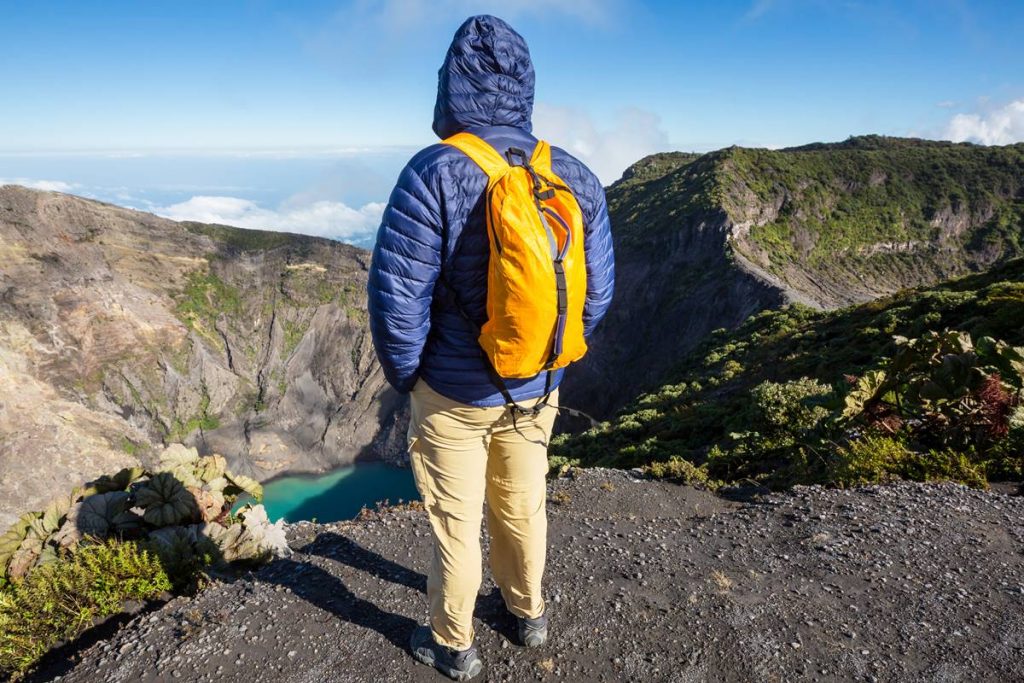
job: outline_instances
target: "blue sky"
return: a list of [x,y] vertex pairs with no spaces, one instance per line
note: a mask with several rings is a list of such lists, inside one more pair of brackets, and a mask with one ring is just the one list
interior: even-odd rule
[[[607,183],[641,155],[668,149],[707,150],[734,144],[777,147],[873,132],[1003,144],[1024,139],[1024,2],[941,0],[756,0],[705,2],[628,2],[621,0],[471,2],[458,0],[179,2],[3,2],[4,39],[0,44],[0,178],[56,187],[181,217],[213,207],[209,216],[365,240],[400,166],[415,149],[434,141],[430,127],[437,70],[454,29],[469,14],[489,12],[506,18],[527,38],[538,70],[536,132],[589,161]],[[303,221],[341,221],[307,228]],[[213,205],[207,197],[238,200]]]

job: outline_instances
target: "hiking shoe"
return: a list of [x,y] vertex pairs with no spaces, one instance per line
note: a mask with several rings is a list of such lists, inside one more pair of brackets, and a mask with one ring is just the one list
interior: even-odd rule
[[541,616],[533,619],[517,617],[518,627],[518,633],[520,641],[525,647],[539,647],[546,643],[548,635],[548,620],[546,610]]
[[414,630],[410,640],[410,646],[413,656],[420,662],[434,667],[452,679],[458,681],[467,681],[481,673],[483,667],[475,647],[471,647],[465,650],[454,650],[439,644],[434,639],[429,626],[421,625]]

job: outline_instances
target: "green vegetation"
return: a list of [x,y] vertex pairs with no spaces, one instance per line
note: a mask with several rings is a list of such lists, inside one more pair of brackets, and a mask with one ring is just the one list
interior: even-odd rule
[[178,298],[176,312],[179,318],[188,326],[213,344],[215,348],[223,349],[223,342],[216,330],[216,322],[223,315],[238,317],[242,311],[242,302],[239,290],[225,282],[212,272],[194,271],[188,275],[186,286]]
[[284,320],[282,324],[284,339],[282,352],[283,358],[288,358],[299,344],[309,327],[309,323],[307,322]]
[[189,222],[182,223],[189,232],[206,235],[214,239],[218,244],[226,248],[238,251],[263,251],[294,244],[295,240],[312,240],[316,238],[305,237],[289,233],[241,228],[236,227]]
[[197,413],[185,420],[175,417],[167,435],[168,441],[180,441],[196,430],[213,430],[220,426],[219,418],[209,412],[210,399],[207,387],[203,385]]
[[143,601],[154,599],[171,589],[171,583],[156,556],[136,543],[113,540],[105,543],[84,543],[73,556],[54,561],[29,574],[24,580],[0,591],[0,676],[8,676],[16,680],[33,666],[47,651],[58,643],[75,637],[90,627],[97,620],[119,613],[127,600]]
[[973,240],[972,247],[1000,254],[1022,254],[1020,226],[1024,225],[1024,204],[1019,195],[1024,183],[1024,144],[998,148],[971,145],[871,137],[850,139],[846,144],[781,150],[731,148],[723,157],[722,167],[728,180],[725,208],[732,215],[744,214],[748,191],[754,194],[761,205],[781,205],[776,220],[751,230],[752,241],[771,253],[793,258],[804,256],[812,265],[840,258],[880,243],[953,242],[961,238],[952,230],[943,236],[940,225],[943,217],[966,216],[981,229],[977,234],[965,233],[962,238]]
[[647,466],[651,474],[690,481],[754,482],[778,487],[807,482],[861,483],[896,478],[949,478],[979,486],[985,479],[1020,478],[1024,472],[1024,409],[1020,408],[1024,369],[1017,346],[1024,343],[1024,260],[1014,260],[984,273],[954,280],[939,286],[912,290],[841,311],[821,312],[797,306],[755,314],[733,333],[720,330],[674,372],[671,383],[638,398],[612,421],[579,435],[561,435],[552,443],[551,462],[554,469],[576,464],[624,467]]
[[619,187],[662,177],[699,158],[702,154],[683,152],[668,152],[666,153],[658,153],[647,156],[630,166],[624,173],[621,179],[614,183],[612,187]]
[[1024,254],[1024,144],[996,147],[864,135],[840,143],[776,150],[733,147],[701,155],[678,153],[652,155],[636,163],[609,190],[608,199],[618,244],[639,251],[658,249],[657,234],[682,233],[728,218],[750,228],[749,236],[740,231],[731,238],[733,248],[785,279],[791,268],[829,280],[846,281],[854,271],[865,281],[899,286],[961,274],[976,266]]
[[610,188],[608,195],[609,209],[614,225],[621,226],[616,235],[617,243],[641,250],[654,247],[649,232],[676,229],[683,220],[699,221],[704,216],[720,212],[719,159],[721,154],[716,152],[700,156],[687,154],[669,155],[655,155],[654,162],[646,166],[651,156],[630,168],[620,181]]
[[246,505],[232,515],[231,508],[242,494],[261,499],[262,487],[250,478],[229,473],[224,458],[218,455],[201,457],[193,450],[177,444],[165,448],[156,471],[129,467],[111,476],[104,476],[52,501],[43,511],[27,512],[0,537],[0,675],[21,676],[58,641],[74,638],[93,624],[94,620],[119,612],[125,600],[146,600],[172,589],[182,591],[194,588],[207,571],[226,568],[232,562],[261,562],[289,551],[281,526],[270,522],[262,505]]
[[357,324],[362,324],[368,322],[368,314],[365,307],[366,298],[364,289],[351,283],[346,283],[337,295],[339,304],[344,308],[348,320]]

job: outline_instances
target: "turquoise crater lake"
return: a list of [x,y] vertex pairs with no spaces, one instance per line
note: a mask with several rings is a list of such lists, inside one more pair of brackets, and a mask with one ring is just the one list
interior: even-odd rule
[[274,521],[282,517],[288,522],[314,519],[319,522],[329,522],[353,519],[363,507],[373,508],[377,502],[386,500],[392,503],[419,499],[410,469],[391,466],[380,462],[367,462],[333,470],[323,475],[286,475],[264,483],[264,503],[269,518]]

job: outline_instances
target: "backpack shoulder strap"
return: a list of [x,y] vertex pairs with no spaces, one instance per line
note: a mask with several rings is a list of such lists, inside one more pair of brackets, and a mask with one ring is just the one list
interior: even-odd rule
[[493,147],[481,138],[468,132],[460,132],[442,141],[443,143],[450,145],[460,150],[476,163],[488,175],[490,182],[494,182],[508,170],[509,165]]
[[553,187],[571,192],[571,190],[554,172],[552,168],[552,161],[551,148],[548,142],[538,139],[529,163],[534,170],[543,176],[548,183]]
[[534,168],[541,171],[547,172],[551,172],[551,151],[550,146],[545,140],[538,140],[536,144],[529,164]]

